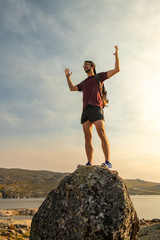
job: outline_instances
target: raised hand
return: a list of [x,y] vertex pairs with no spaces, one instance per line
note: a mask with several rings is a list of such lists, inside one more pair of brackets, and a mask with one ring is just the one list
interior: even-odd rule
[[113,55],[117,55],[118,53],[118,46],[116,44],[115,48],[116,50],[114,54],[113,52]]
[[70,73],[68,68],[65,68],[65,73],[67,78],[71,76],[72,72]]

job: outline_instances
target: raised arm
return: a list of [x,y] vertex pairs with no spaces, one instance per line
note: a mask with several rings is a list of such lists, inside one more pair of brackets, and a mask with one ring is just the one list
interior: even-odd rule
[[67,68],[65,68],[65,72],[68,84],[69,87],[71,91],[78,91],[78,89],[77,85],[74,86],[72,82],[70,77],[72,73],[73,72],[69,73],[69,69]]
[[116,52],[115,50],[114,56],[115,54],[115,68],[114,69],[107,72],[107,74],[108,78],[112,77],[112,76],[120,71],[120,66],[118,52],[118,46],[115,46]]

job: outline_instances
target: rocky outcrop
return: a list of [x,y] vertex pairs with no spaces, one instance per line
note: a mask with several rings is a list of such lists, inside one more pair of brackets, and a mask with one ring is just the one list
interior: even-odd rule
[[143,219],[145,218],[141,219],[140,220],[140,225],[141,227],[148,226],[159,223],[160,225],[160,219],[155,218],[150,220],[148,219]]
[[142,227],[141,228],[139,232],[138,240],[160,240],[160,223],[154,223],[156,224],[152,224],[148,226]]
[[30,221],[23,221],[25,223],[19,223],[22,222],[22,221],[15,223],[10,222],[12,221],[5,222],[7,221],[1,222],[1,219],[0,222],[0,239],[7,239],[5,240],[12,239],[18,239],[25,240],[29,239],[30,227]]
[[60,183],[58,187],[48,194],[48,195],[33,218],[31,226],[30,240],[40,240],[44,239],[51,240],[105,240],[136,240],[139,228],[139,221],[123,180],[119,177],[117,173],[106,168],[98,166],[93,166],[91,167],[85,166],[79,168],[73,173],[63,179]]
[[38,209],[34,208],[28,208],[26,209],[1,209],[0,212],[0,217],[6,217],[4,218],[9,217],[22,215],[25,216],[32,216],[36,213]]

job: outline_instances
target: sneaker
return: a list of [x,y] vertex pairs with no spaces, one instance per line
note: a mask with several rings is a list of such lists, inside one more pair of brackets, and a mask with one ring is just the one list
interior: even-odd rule
[[86,166],[92,166],[92,164],[88,162],[87,161]]
[[91,166],[93,165],[88,162],[86,164],[87,165],[80,165],[80,163],[77,167],[87,166]]
[[108,161],[106,161],[106,162],[101,164],[101,166],[106,167],[111,169],[112,168],[112,164]]

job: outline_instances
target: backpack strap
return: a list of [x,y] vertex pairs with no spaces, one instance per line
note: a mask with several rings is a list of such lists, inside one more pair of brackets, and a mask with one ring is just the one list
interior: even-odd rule
[[97,82],[99,85],[101,96],[102,98],[103,94],[103,88],[102,84],[100,80],[99,74],[96,74],[95,77],[97,81]]
[[101,83],[99,75],[100,74],[96,74],[95,77],[97,81],[97,82],[99,85],[100,92],[103,104],[103,109],[105,106],[108,107],[109,101],[109,99],[107,97],[107,92],[104,86],[105,85]]
[[99,74],[96,74],[95,77],[98,83],[100,82],[100,79]]

